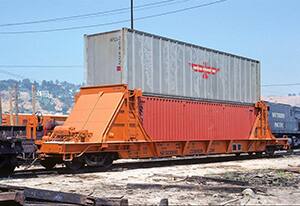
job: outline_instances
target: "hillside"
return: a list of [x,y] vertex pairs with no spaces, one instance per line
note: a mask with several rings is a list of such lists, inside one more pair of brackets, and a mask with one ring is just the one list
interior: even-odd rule
[[32,113],[32,106],[31,102],[32,98],[32,85],[34,84],[36,88],[36,106],[37,110],[43,113],[60,114],[65,114],[69,113],[71,106],[72,108],[74,95],[79,89],[81,85],[71,84],[73,83],[54,81],[56,82],[43,80],[41,83],[33,82],[28,79],[18,81],[14,80],[0,80],[0,93],[2,101],[3,112],[9,112],[9,100],[10,92],[14,92],[14,87],[17,83],[19,90],[19,112],[24,113]]
[[299,106],[300,108],[300,96],[270,96],[266,97],[262,97],[263,100],[276,103],[281,103],[288,104],[294,106]]

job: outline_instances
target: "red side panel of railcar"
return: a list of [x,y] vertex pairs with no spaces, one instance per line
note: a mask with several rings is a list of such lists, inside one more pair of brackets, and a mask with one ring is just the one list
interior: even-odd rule
[[216,103],[201,101],[196,101],[176,99],[156,97],[142,96],[140,103],[140,115],[143,126],[149,136],[156,141],[180,141],[203,140],[236,140],[249,139],[249,137],[255,121],[257,113],[255,107],[250,105],[246,105],[223,103]]

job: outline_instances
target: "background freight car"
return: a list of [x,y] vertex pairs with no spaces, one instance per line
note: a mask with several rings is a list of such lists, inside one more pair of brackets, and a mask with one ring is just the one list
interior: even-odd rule
[[[17,114],[19,115],[2,114],[0,113],[1,118],[0,125],[0,177],[8,176],[12,174],[16,166],[23,164],[27,162],[32,162],[36,157],[36,152],[40,143],[39,140],[41,140],[42,136],[52,131],[55,126],[62,124],[67,117],[65,116],[45,115],[43,116],[39,111],[34,114]],[[42,161],[40,162],[44,167],[48,168],[48,163]]]
[[274,103],[268,102],[269,108],[269,122],[272,132],[276,137],[281,138],[285,135],[289,137],[289,142],[292,147],[297,148],[295,147],[300,147],[300,107],[294,107],[290,105],[284,104]]
[[86,80],[87,85],[121,84],[129,84],[129,89],[141,88],[144,94],[156,94],[205,99],[222,100],[238,102],[255,103],[260,99],[260,65],[259,61],[254,60],[235,55],[182,42],[134,30],[124,28],[120,30],[92,35],[85,35]]

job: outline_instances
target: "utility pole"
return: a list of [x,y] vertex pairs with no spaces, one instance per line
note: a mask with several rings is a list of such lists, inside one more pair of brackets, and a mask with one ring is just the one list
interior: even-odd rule
[[36,112],[36,89],[34,83],[32,86],[32,113],[35,114]]
[[131,0],[131,28],[133,31],[134,27],[134,17],[133,14],[134,16],[133,12],[134,6],[134,2],[133,1],[135,0]]
[[19,120],[18,122],[19,119],[18,116],[19,112],[19,108],[18,105],[19,107],[18,102],[18,85],[16,82],[15,89],[15,108],[16,122],[15,124],[18,125],[19,124]]
[[2,100],[0,95],[0,127],[2,124]]
[[10,125],[14,126],[12,125],[14,125],[13,116],[13,103],[12,100],[13,102],[12,98],[13,100],[12,94],[13,96],[12,91],[10,91],[9,98],[9,106],[10,120]]

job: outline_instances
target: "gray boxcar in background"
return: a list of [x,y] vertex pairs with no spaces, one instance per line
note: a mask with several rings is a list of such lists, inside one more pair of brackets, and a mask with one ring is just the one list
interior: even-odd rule
[[286,104],[276,103],[267,102],[269,106],[269,123],[273,134],[289,135],[298,134],[300,137],[300,107],[294,107],[290,105]]
[[292,148],[300,148],[300,107],[293,106],[285,104],[266,102],[269,106],[269,124],[271,128],[272,133],[277,137],[282,139],[285,135],[289,138],[289,144],[290,144]]
[[254,103],[260,100],[260,65],[259,61],[211,49],[142,32],[124,28],[119,30],[91,35],[85,35],[85,76],[87,85],[119,84],[122,83],[128,84],[130,89],[141,88],[144,94],[186,97],[189,98],[239,102],[246,103]]

